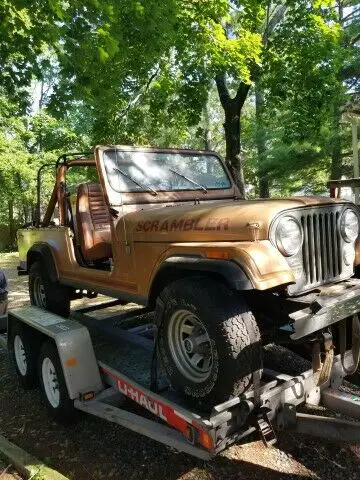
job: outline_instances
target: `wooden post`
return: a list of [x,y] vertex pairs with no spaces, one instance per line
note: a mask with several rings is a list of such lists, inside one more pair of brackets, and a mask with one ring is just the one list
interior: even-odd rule
[[[354,174],[354,178],[359,178],[359,166],[358,145],[358,136],[357,129],[358,125],[357,118],[356,116],[351,116],[352,130],[352,140],[353,158]],[[359,204],[359,188],[357,187],[358,188],[354,188],[355,198],[355,204]]]

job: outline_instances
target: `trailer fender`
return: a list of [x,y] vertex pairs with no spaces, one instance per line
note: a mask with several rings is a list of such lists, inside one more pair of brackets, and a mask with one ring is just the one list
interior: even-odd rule
[[91,392],[95,393],[104,389],[88,329],[79,323],[73,320],[69,320],[34,306],[27,306],[9,311],[8,318],[9,323],[19,322],[24,324],[38,336],[41,343],[49,339],[53,341],[57,348],[65,379],[70,399],[75,399],[80,398],[83,394]]

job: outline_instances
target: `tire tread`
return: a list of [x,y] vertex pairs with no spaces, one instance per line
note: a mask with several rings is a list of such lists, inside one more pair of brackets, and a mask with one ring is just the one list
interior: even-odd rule
[[[252,372],[261,369],[262,361],[262,349],[260,341],[260,333],[255,319],[242,296],[233,292],[224,285],[212,279],[204,277],[193,277],[189,279],[182,279],[172,283],[164,289],[160,296],[161,301],[156,313],[156,317],[159,324],[159,351],[163,364],[171,383],[178,389],[183,390],[188,396],[197,398],[198,402],[206,408],[227,400],[233,396],[242,394],[251,384]],[[217,349],[219,356],[217,378],[210,390],[208,385],[191,384],[180,378],[177,370],[166,350],[164,342],[165,334],[166,314],[180,302],[188,302],[189,306],[197,307],[202,313],[202,322],[206,318],[206,327],[212,330],[211,338],[216,338]],[[251,332],[255,332],[256,342],[251,341]]]

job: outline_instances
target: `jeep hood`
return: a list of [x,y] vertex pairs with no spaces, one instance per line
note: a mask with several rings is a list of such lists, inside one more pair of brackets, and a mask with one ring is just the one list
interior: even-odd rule
[[[254,226],[256,226],[258,241],[267,239],[270,225],[274,217],[283,211],[310,206],[319,206],[345,202],[343,200],[321,197],[293,197],[288,199],[277,200],[271,199],[264,199],[244,201],[240,200],[217,202],[204,201],[199,204],[192,203],[169,205],[155,205],[127,214],[125,218],[128,233],[132,235],[134,241],[159,242],[185,242],[234,241],[248,241],[254,239]],[[118,222],[118,229],[122,227],[122,222]]]

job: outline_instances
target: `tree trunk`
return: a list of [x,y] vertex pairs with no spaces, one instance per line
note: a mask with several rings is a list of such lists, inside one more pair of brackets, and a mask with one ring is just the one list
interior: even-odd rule
[[[331,167],[331,179],[340,179],[342,172],[342,149],[341,145],[340,124],[341,117],[340,104],[339,98],[335,96],[333,100],[333,108],[332,131],[332,145],[331,160],[332,158]],[[338,20],[340,24],[342,24],[343,18],[343,2],[339,0],[338,5]],[[341,73],[340,70],[337,74],[337,79],[339,86],[339,90],[341,87]]]
[[208,104],[207,102],[203,109],[204,127],[204,147],[206,151],[208,151],[212,150],[211,140],[210,121],[210,120]]
[[267,173],[266,168],[264,164],[266,159],[266,136],[264,121],[263,116],[264,106],[264,102],[263,93],[260,85],[258,80],[255,85],[255,96],[256,118],[256,142],[258,161],[259,194],[261,198],[269,198],[270,194],[269,189],[269,182]]
[[245,199],[245,186],[242,161],[241,160],[241,146],[240,137],[241,133],[240,122],[240,114],[238,111],[236,104],[229,104],[225,110],[225,121],[224,125],[226,145],[226,163],[231,172],[235,182],[240,192],[241,197]]
[[235,97],[231,98],[226,84],[225,75],[219,75],[215,78],[220,101],[224,110],[225,118],[224,126],[226,145],[226,162],[228,167],[239,190],[240,198],[245,198],[245,186],[242,159],[241,156],[241,112],[249,90],[250,86],[242,82],[240,83]]
[[341,113],[339,104],[337,100],[334,103],[333,108],[332,135],[332,151],[331,156],[332,160],[331,167],[331,179],[340,179],[342,172],[342,149],[341,142],[340,127]]
[[12,198],[8,200],[8,218],[9,238],[9,247],[12,249],[15,243],[15,237],[16,231],[15,233],[14,218],[14,203]]

